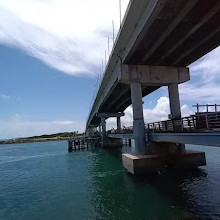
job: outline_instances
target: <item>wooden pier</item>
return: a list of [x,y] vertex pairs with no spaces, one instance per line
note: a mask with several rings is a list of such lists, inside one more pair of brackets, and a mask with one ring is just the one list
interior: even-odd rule
[[123,146],[127,146],[131,147],[131,139],[123,138],[122,140]]
[[91,137],[93,138],[85,137],[73,137],[75,138],[70,138],[68,141],[68,152],[72,152],[73,151],[87,149],[92,148],[101,147],[101,137]]

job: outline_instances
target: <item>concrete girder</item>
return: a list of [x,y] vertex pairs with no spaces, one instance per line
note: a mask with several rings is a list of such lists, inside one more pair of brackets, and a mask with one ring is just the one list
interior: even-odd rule
[[[138,32],[135,30],[142,26],[138,23],[143,23],[140,18],[133,32],[134,33],[131,38],[134,43],[129,53],[123,53],[122,57],[127,56],[123,59],[123,63],[137,64],[164,65],[168,65],[187,66],[219,45],[218,37],[215,40],[215,44],[211,39],[203,45],[208,48],[202,52],[199,48],[196,51],[196,55],[198,52],[198,57],[191,54],[180,62],[174,63],[173,60],[181,54],[186,51],[185,43],[192,39],[190,45],[192,47],[204,38],[209,32],[206,27],[209,26],[210,31],[217,29],[219,26],[220,17],[218,5],[218,1],[203,0],[203,2],[195,0],[187,1],[189,0],[180,0],[176,1],[163,1],[155,2],[154,8],[152,4],[143,5],[147,11],[148,7],[152,9],[151,14],[148,14],[148,19],[144,21],[146,24],[141,31]],[[199,24],[202,19],[208,15],[206,14],[211,14],[208,20],[200,25],[201,26],[188,36],[188,38],[173,51],[165,61],[161,61],[161,57],[168,52],[175,45],[193,28]],[[147,59],[142,59],[154,46],[164,33],[168,32],[173,29],[170,33],[157,48],[151,56]],[[161,8],[159,12],[155,17],[155,12],[161,2],[166,6]],[[180,19],[179,14],[185,14],[176,27],[172,24],[176,22]],[[192,7],[192,9],[188,14],[184,11],[190,10],[186,8]],[[212,13],[214,8],[217,13]],[[136,1],[132,2],[136,4]],[[196,2],[196,5],[192,5]]]
[[199,23],[195,24],[195,25],[189,32],[184,35],[183,36],[181,40],[177,40],[179,41],[175,44],[174,44],[172,48],[170,48],[168,52],[162,56],[160,60],[157,61],[159,62],[165,59],[176,49],[182,44],[195,32],[200,28],[214,15],[218,12],[219,12],[220,8],[220,1],[218,4],[213,6],[212,10],[208,11],[210,12],[205,15],[207,16],[205,16],[201,19]]
[[188,2],[183,9],[179,14],[178,13],[175,19],[174,19],[170,25],[162,35],[157,39],[155,43],[151,48],[145,55],[142,59],[142,63],[143,62],[149,58],[157,49],[166,39],[178,25],[182,20],[190,11],[195,6],[198,1],[199,0],[192,0]]
[[119,113],[99,113],[95,114],[97,115],[97,117],[101,118],[105,118],[106,119],[112,117],[121,117],[125,115],[125,113],[121,112]]
[[160,66],[138,65],[131,65],[123,64],[121,69],[122,69],[119,76],[119,82],[129,84],[133,82],[138,82],[142,84],[142,85],[155,86],[162,86],[176,83],[179,84],[187,81],[190,80],[189,69],[190,68],[184,67],[174,67]]
[[[220,147],[220,132],[197,132],[195,133],[149,133],[147,134],[147,138],[148,140],[153,142],[168,143],[176,143],[189,144],[200,145],[211,146]],[[109,139],[110,138],[127,139],[134,139],[134,134],[132,133],[123,133],[121,134],[108,134]]]
[[122,101],[120,103],[116,108],[116,109],[120,109],[121,107],[122,106],[126,103],[131,100],[131,97],[130,96],[126,98]]
[[[218,30],[220,23],[220,10],[218,1],[204,0],[202,5],[199,1],[194,8],[193,4],[198,0],[180,0],[176,1],[162,0],[141,0],[137,1],[130,1],[120,30],[104,74],[103,79],[98,92],[88,119],[87,124],[100,124],[100,119],[95,116],[96,112],[104,111],[109,99],[109,95],[114,102],[114,98],[110,96],[118,82],[118,75],[121,69],[121,63],[132,64],[162,65],[167,66],[186,66],[195,61],[202,56],[219,45],[219,41],[220,31]],[[157,48],[149,58],[143,61],[143,57],[149,52],[151,48]],[[112,108],[106,109],[114,112],[114,108],[124,98],[120,98]],[[129,100],[117,111],[123,111],[122,109],[127,107],[131,103]],[[162,43],[158,44],[157,42],[161,41],[162,37],[166,36]],[[169,55],[163,60],[160,59],[169,52]],[[186,13],[191,6],[193,8],[190,13]],[[150,93],[144,93],[142,90],[144,96]],[[179,22],[181,16],[183,20]],[[172,34],[169,32],[173,28]],[[183,14],[187,14],[184,18]]]
[[114,98],[116,99],[110,104],[113,106],[117,103],[117,101],[121,99],[130,89],[130,87],[127,88],[122,91],[118,91],[118,95]]
[[166,142],[175,143],[192,144],[199,145],[214,146],[219,147],[220,145],[220,132],[210,132],[208,133],[202,132],[198,133],[152,133],[154,134],[149,133],[148,136],[149,140],[155,142],[162,142],[160,143]]
[[[135,30],[131,33],[130,39],[127,44],[124,51],[122,56],[123,58],[123,63],[127,63],[127,61],[128,55],[133,53],[136,48],[135,44],[136,45],[138,45],[142,39],[143,38],[140,38],[142,30],[144,29],[146,33],[151,27],[151,26],[160,12],[163,8],[167,0],[150,0],[146,1],[142,0],[140,1],[136,1],[136,4],[140,4],[142,11],[144,8],[144,12],[142,12],[142,16],[138,13],[140,10],[138,6],[134,4],[130,4],[130,10],[134,9],[132,10],[135,12],[139,15],[138,19],[136,19]],[[130,15],[134,17],[133,18],[127,17],[135,21],[135,19],[132,19],[137,17],[137,14],[136,17],[134,13]],[[132,8],[134,7],[135,9]]]
[[120,70],[120,63],[116,63],[112,70],[108,79],[103,78],[101,85],[97,94],[96,97],[95,102],[94,100],[93,106],[91,110],[90,115],[87,122],[87,126],[90,124],[93,118],[97,111],[98,113],[100,108],[100,107],[104,101],[105,99],[106,101],[107,96],[104,95],[108,94],[110,95],[112,90],[114,89],[116,84],[118,80],[118,73]]
[[106,94],[108,95],[104,95],[107,93],[103,93],[102,95],[103,99],[103,101],[99,108],[99,111],[103,111],[104,106],[105,108],[106,100],[108,100],[112,93],[116,91],[115,90],[117,86],[118,82],[116,81],[112,84],[111,88],[110,88],[108,93]]
[[194,51],[204,44],[205,42],[209,40],[217,34],[218,34],[219,31],[220,33],[220,25],[218,28],[214,29],[211,31],[207,33],[205,38],[202,39],[204,40],[198,41],[198,42],[193,45],[195,46],[193,46],[181,53],[181,55],[174,60],[173,64],[176,65],[178,63],[188,55],[192,54],[193,52]]

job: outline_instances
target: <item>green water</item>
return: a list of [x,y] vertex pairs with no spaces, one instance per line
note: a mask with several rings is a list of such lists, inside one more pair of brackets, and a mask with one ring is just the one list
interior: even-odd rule
[[41,219],[45,220],[60,219],[133,219],[220,219],[220,163],[219,159],[220,153],[220,148],[201,147],[189,146],[189,148],[206,151],[208,166],[202,168],[192,172],[171,173],[149,176],[145,176],[139,177],[131,175],[122,167],[121,158],[121,152],[127,149],[119,149],[108,150],[100,149],[93,149],[68,153],[67,150],[67,142],[54,142],[36,143],[13,145],[4,145],[0,146],[0,220],[14,220],[36,220]]

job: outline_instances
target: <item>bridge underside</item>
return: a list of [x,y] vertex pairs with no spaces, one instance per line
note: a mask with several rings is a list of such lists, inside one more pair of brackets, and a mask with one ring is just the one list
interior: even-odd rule
[[[99,109],[99,112],[114,113],[123,112],[128,106],[132,104],[131,99],[131,94],[130,85],[124,84],[125,83],[120,83],[117,81],[116,83],[115,81],[114,89],[111,94],[107,98],[104,103],[102,103]],[[142,86],[142,92],[143,96],[145,96],[149,94],[159,88],[160,87],[150,86]],[[91,122],[91,124],[95,125],[99,125],[101,122],[101,118],[97,117],[94,117]]]
[[219,0],[164,0],[160,1],[146,1],[146,7],[145,12],[150,11],[150,5],[155,6],[146,22],[142,27],[142,30],[139,34],[136,40],[124,58],[123,63],[136,64],[159,65],[166,66],[187,66],[201,57],[205,54],[212,50],[220,44],[219,38],[220,32],[220,4]]
[[[175,164],[178,166],[178,159],[187,166],[196,166],[205,165],[205,154],[200,152],[189,153],[185,151],[185,147],[181,144],[177,145],[172,142],[166,142],[154,144],[150,147],[146,140],[145,128],[143,114],[142,97],[144,97],[162,86],[168,86],[170,105],[170,116],[174,123],[174,131],[181,132],[183,128],[178,124],[181,119],[181,114],[178,85],[189,80],[189,71],[187,66],[220,45],[220,0],[131,0],[127,10],[120,30],[104,74],[99,90],[88,118],[86,130],[100,125],[101,121],[103,146],[105,145],[106,135],[106,129],[105,120],[110,115],[121,114],[131,103],[133,108],[133,128],[135,143],[136,156],[123,155],[123,162],[125,167],[131,172],[137,166],[141,173],[149,164],[156,160],[155,169],[161,166],[160,162],[167,161],[172,161],[176,160]],[[120,119],[117,115],[117,120],[118,130],[120,130]],[[166,152],[164,157],[163,143],[166,143]],[[152,140],[161,139],[161,137],[152,136]],[[142,164],[144,164],[143,168],[138,166]],[[183,143],[179,138],[178,143]],[[102,112],[102,118],[98,117]],[[136,159],[137,155],[142,156]],[[141,162],[136,164],[137,160]],[[168,159],[172,155],[171,160]]]
[[[136,1],[132,0],[129,4],[123,23],[112,52],[101,84],[92,109],[87,122],[87,126],[100,124],[101,119],[96,117],[96,113],[103,112],[111,112],[115,113],[124,111],[131,103],[130,94],[130,86],[122,83],[118,83],[118,76],[120,73],[121,64],[136,65],[169,66],[181,66],[185,67],[192,63],[210,51],[217,47],[220,43],[219,39],[220,35],[220,0],[142,0]],[[145,96],[159,88],[161,86],[142,86],[142,95]]]

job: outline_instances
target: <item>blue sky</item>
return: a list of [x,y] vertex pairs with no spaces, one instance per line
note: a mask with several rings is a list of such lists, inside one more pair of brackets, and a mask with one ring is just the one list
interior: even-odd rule
[[[94,77],[83,77],[67,75],[48,66],[35,58],[31,57],[21,50],[0,45],[1,74],[0,75],[0,105],[1,103],[0,118],[1,121],[9,121],[21,122],[25,121],[42,122],[46,122],[50,123],[54,121],[69,122],[72,126],[76,120],[78,125],[74,127],[76,131],[78,128],[82,130],[86,116],[87,116],[94,90],[94,86],[98,79]],[[67,130],[72,130],[67,127]]]
[[[84,131],[86,119],[99,82],[105,50],[107,51],[107,41],[109,36],[111,50],[112,44],[112,20],[114,20],[116,34],[119,27],[119,17],[118,0],[96,0],[92,1],[86,0],[50,0],[46,1],[34,0],[0,0],[0,102],[0,139],[69,131]],[[218,48],[190,66],[191,74],[191,81],[180,85],[180,92],[182,111],[183,115],[190,115],[193,111],[192,105],[198,103],[204,104],[211,103],[220,103],[219,97],[220,91],[220,77],[218,65],[220,61],[220,49]],[[144,98],[144,114],[146,122],[166,119],[169,112],[169,104],[167,88],[161,88],[156,92]],[[123,125],[132,125],[132,110],[130,106],[126,111],[126,115],[122,121]],[[122,0],[122,14],[123,16],[129,0]],[[115,123],[114,119],[109,119],[108,124],[110,129]]]
[[[1,45],[0,48],[1,72],[0,81],[0,94],[4,96],[1,99],[1,114],[5,117],[10,117],[16,114],[22,115],[26,118],[33,118],[36,120],[55,120],[53,119],[62,120],[66,119],[69,120],[84,120],[86,114],[87,114],[90,103],[88,100],[92,99],[92,94],[94,90],[94,86],[97,80],[95,77],[80,77],[78,76],[74,77],[51,68],[35,58],[29,56],[19,49],[12,48]],[[82,97],[87,97],[87,99],[82,99]]]

